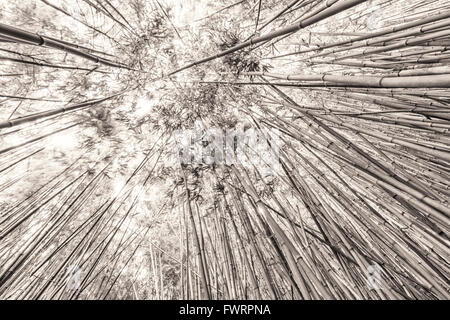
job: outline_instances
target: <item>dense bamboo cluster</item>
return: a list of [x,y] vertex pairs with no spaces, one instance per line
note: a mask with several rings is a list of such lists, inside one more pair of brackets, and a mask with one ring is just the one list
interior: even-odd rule
[[[0,298],[7,299],[306,299],[450,299],[450,91],[450,4],[440,1],[291,0],[270,5],[260,1],[231,1],[200,20],[203,24],[242,6],[245,37],[199,59],[164,59],[158,50],[154,57],[168,64],[159,73],[145,68],[141,32],[136,23],[142,9],[135,0],[134,15],[127,4],[104,0],[82,2],[114,26],[123,39],[46,0],[41,3],[116,45],[117,52],[130,57],[128,63],[111,53],[0,23],[0,45],[5,44],[3,60],[18,66],[8,74],[0,74],[0,80],[28,76],[29,68],[49,68],[99,84],[100,79],[123,81],[100,96],[70,95],[70,100],[31,94],[35,85],[31,80],[27,90],[0,96],[4,102],[16,102],[0,121],[0,196],[9,195],[29,178],[47,177],[12,201],[0,202]],[[279,130],[279,169],[268,175],[252,162],[253,155],[245,154],[246,161],[222,165],[170,163],[177,149],[172,135],[174,127],[183,127],[183,119],[194,117],[203,134],[211,127],[224,128],[224,121],[216,115],[237,105],[239,114],[236,122],[251,127],[264,137],[264,129]],[[147,128],[143,144],[125,138],[117,152],[107,149],[116,142],[112,137],[105,148],[100,148],[101,139],[108,140],[109,113],[144,92],[163,91],[166,85],[171,86],[154,107],[143,110],[157,125]],[[69,131],[81,136],[95,122],[101,137],[84,144],[76,157],[65,157],[62,165],[54,164],[48,140]],[[46,50],[56,49],[76,56],[66,65],[23,50],[24,45]],[[154,0],[152,7],[184,46],[189,45],[164,5]],[[223,68],[222,61],[233,61],[256,55],[257,61],[234,73]],[[126,163],[126,178],[113,188],[112,184],[122,161]],[[135,51],[127,50],[119,41],[136,36]],[[131,127],[128,116],[136,105],[115,115]],[[196,80],[186,85],[183,76],[191,71]],[[199,95],[189,94],[187,85],[199,90]],[[151,188],[159,191],[148,199]]]

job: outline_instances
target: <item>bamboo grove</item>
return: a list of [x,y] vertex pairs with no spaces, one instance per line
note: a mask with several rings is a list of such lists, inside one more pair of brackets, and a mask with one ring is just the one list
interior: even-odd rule
[[[21,4],[10,1],[0,4],[0,256],[0,299],[374,299],[450,299],[450,90],[450,3],[439,0],[285,0],[201,1],[201,7],[193,1],[95,0],[66,1],[28,0]],[[238,127],[279,130],[279,169],[269,175],[253,164],[179,164],[174,130],[188,130],[195,125],[202,133],[213,127],[223,130]],[[382,282],[374,289],[368,281],[375,266]],[[262,154],[244,155],[252,163],[252,156],[265,160]]]

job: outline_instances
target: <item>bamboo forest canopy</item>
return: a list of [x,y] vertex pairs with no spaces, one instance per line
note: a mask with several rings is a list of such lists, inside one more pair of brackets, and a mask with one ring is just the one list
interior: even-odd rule
[[[450,299],[450,132],[450,2],[439,0],[128,0],[8,0],[0,2],[0,299]],[[268,171],[256,164],[268,164],[273,158],[251,149],[246,139],[233,162],[198,161],[199,154],[211,147],[211,130],[221,133],[238,130],[256,135],[277,154],[275,170]],[[193,143],[184,151],[198,160],[180,161],[180,139]]]

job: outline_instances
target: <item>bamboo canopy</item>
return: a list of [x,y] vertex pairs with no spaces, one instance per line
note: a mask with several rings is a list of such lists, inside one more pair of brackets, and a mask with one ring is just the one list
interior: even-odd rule
[[0,24],[0,34],[6,36],[10,39],[17,40],[41,46],[45,46],[65,51],[84,58],[90,60],[94,62],[103,64],[108,66],[117,67],[125,67],[118,64],[109,61],[103,58],[87,53],[75,48],[71,45],[67,45],[66,43],[51,39],[44,36],[38,34],[34,34],[8,25]]
[[0,86],[0,299],[119,299],[256,300],[449,300],[450,294],[450,5],[442,1],[404,0],[336,0],[230,1],[171,3],[156,1],[82,0],[75,6],[71,1],[0,2]]

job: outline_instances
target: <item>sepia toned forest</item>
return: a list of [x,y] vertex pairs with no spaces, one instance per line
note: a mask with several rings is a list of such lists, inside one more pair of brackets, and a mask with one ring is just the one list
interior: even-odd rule
[[[383,300],[433,300],[450,298],[450,2],[441,0],[55,0],[0,0],[0,299],[158,299]],[[196,161],[180,163],[180,134],[187,138],[195,127],[193,158],[210,148],[211,129],[222,132],[238,129],[260,135],[277,153],[277,170],[265,171],[260,164],[271,165],[266,154],[245,149],[233,163]],[[276,141],[266,135],[267,129],[279,132]]]

